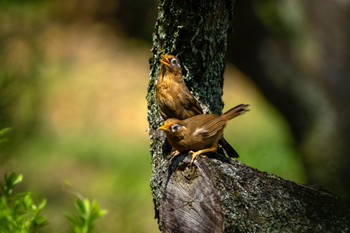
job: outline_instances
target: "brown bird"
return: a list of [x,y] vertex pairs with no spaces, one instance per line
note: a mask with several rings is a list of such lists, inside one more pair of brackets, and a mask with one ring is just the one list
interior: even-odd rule
[[182,71],[179,59],[175,56],[171,55],[162,55],[162,59],[159,61],[162,63],[159,77],[157,81],[156,90],[156,98],[159,110],[160,113],[164,120],[169,118],[186,119],[196,115],[203,114],[202,108],[196,99],[192,95],[186,85],[182,77]]
[[[168,54],[162,56],[160,62],[162,63],[159,77],[158,78],[156,86],[156,99],[159,111],[163,119],[165,120],[169,118],[176,118],[182,120],[192,117],[196,115],[203,114],[203,111],[198,101],[194,98],[189,90],[186,85],[182,77],[182,71],[179,59],[175,56]],[[238,153],[234,149],[222,136],[219,141],[219,143],[223,148],[227,155],[234,158],[238,157]]]
[[216,152],[218,147],[218,143],[223,134],[224,128],[229,120],[247,112],[249,105],[245,104],[240,104],[221,115],[220,116],[212,114],[204,114],[198,115],[182,120],[171,118],[166,120],[163,125],[157,129],[165,131],[168,140],[171,146],[179,152],[189,151],[192,154],[191,165],[196,157],[205,153],[212,152]]

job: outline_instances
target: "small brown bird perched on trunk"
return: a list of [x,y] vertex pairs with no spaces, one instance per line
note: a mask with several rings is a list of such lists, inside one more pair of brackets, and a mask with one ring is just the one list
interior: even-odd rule
[[202,154],[210,152],[216,152],[220,138],[221,138],[225,127],[228,121],[248,111],[248,105],[244,104],[240,104],[221,115],[220,116],[212,114],[204,114],[198,115],[182,120],[171,118],[166,120],[162,126],[157,129],[165,131],[168,140],[171,146],[179,152],[190,151],[192,154],[191,164],[195,159],[196,157]]
[[[156,99],[159,111],[163,119],[174,118],[182,120],[192,117],[196,115],[203,114],[203,111],[199,103],[192,95],[186,85],[183,79],[181,67],[179,59],[175,56],[168,54],[166,55],[162,55],[162,59],[159,61],[162,63],[161,68],[160,74],[157,81],[156,90]],[[219,144],[224,150],[228,156],[234,158],[238,157],[238,153],[234,149],[222,136],[219,140]]]
[[185,119],[196,115],[203,114],[202,108],[199,103],[192,95],[186,85],[184,81],[182,76],[182,72],[180,62],[178,58],[172,55],[162,55],[162,59],[159,61],[162,63],[159,77],[157,81],[156,90],[156,98],[160,113],[164,120],[170,118]]

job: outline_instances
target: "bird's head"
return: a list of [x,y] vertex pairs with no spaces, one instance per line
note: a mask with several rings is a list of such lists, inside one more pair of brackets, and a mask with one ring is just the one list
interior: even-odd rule
[[168,134],[176,135],[186,130],[186,128],[182,122],[182,121],[177,119],[171,118],[172,119],[167,119],[162,126],[161,126],[157,129],[160,130],[164,131]]
[[174,69],[181,68],[180,62],[178,58],[176,56],[168,54],[164,54],[166,55],[162,55],[161,58],[160,62],[162,63],[162,67],[163,66],[170,69],[170,70]]

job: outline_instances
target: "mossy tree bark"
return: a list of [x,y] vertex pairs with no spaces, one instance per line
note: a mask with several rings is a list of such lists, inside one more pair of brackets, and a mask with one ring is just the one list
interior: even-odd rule
[[350,210],[341,200],[330,194],[308,187],[299,185],[265,173],[260,172],[243,165],[237,161],[227,159],[223,155],[217,154],[210,157],[198,157],[192,166],[189,165],[190,156],[184,154],[170,161],[169,156],[169,149],[162,134],[156,130],[163,121],[158,113],[155,98],[155,84],[159,69],[159,58],[162,53],[178,54],[183,66],[184,78],[189,88],[197,99],[203,103],[203,107],[209,106],[204,110],[219,114],[224,106],[221,99],[222,94],[224,63],[228,34],[231,30],[234,0],[200,1],[184,1],[162,0],[159,6],[159,13],[153,39],[153,56],[150,61],[150,79],[147,97],[148,105],[148,115],[152,160],[152,171],[151,184],[156,216],[158,220],[160,229],[164,232],[290,232],[301,231],[344,232],[350,230]]

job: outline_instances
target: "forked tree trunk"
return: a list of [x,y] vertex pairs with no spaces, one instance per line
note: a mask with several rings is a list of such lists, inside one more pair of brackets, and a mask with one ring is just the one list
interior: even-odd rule
[[187,85],[194,95],[198,99],[214,113],[220,114],[223,104],[221,100],[224,68],[224,59],[226,51],[227,36],[231,29],[233,14],[233,0],[199,1],[187,1],[161,0],[159,8],[159,13],[153,39],[153,56],[150,62],[150,79],[147,97],[148,105],[148,115],[152,160],[152,170],[151,185],[156,214],[159,224],[159,228],[164,232],[315,232],[350,232],[350,209],[342,200],[331,194],[314,188],[300,185],[256,170],[246,166],[237,161],[228,159],[219,154],[206,157],[198,157],[192,166],[189,165],[190,157],[185,154],[169,161],[169,149],[164,143],[165,137],[156,130],[162,122],[155,100],[155,84],[159,70],[159,58],[162,53],[178,54],[183,66],[183,71]]

